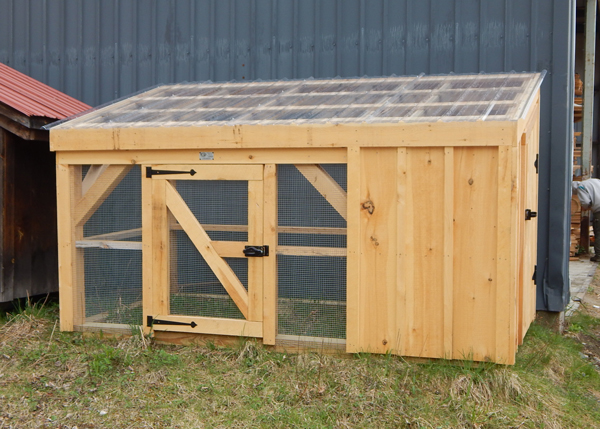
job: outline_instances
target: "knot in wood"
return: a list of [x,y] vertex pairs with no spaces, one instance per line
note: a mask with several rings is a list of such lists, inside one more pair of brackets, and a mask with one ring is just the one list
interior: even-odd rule
[[475,182],[474,181],[471,177],[468,181],[468,184],[471,185]]
[[368,211],[370,213],[368,214],[373,214],[375,207],[372,201],[368,200],[362,204],[362,207]]
[[382,343],[384,346],[387,345],[388,341],[385,339],[383,339]]

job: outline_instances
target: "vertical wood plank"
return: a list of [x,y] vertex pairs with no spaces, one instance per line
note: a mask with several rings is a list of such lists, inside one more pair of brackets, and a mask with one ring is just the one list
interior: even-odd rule
[[[263,245],[263,210],[264,202],[263,181],[248,181],[248,242],[252,244]],[[248,308],[248,321],[263,321],[263,282],[264,258],[247,258],[248,264],[248,295],[249,299]]]
[[454,260],[453,274],[454,280],[453,305],[454,309],[453,326],[453,358],[458,359],[493,360],[496,341],[496,276],[497,264],[496,260],[498,208],[498,170],[497,147],[484,147],[462,148],[455,147],[454,152],[454,252],[457,256]]
[[151,328],[146,325],[147,316],[154,316],[153,312],[154,307],[153,300],[154,293],[153,268],[153,201],[152,193],[154,181],[145,177],[145,166],[142,166],[141,171],[142,215],[142,261],[143,319],[144,334],[149,335]]
[[444,257],[443,264],[443,349],[445,358],[452,358],[453,352],[453,314],[454,264],[454,155],[454,147],[445,147],[444,152],[444,189],[443,236],[444,246],[443,253]]
[[263,190],[264,202],[264,214],[263,243],[270,246],[270,256],[264,259],[263,266],[263,343],[269,345],[274,345],[276,340],[278,319],[277,314],[278,289],[277,268],[278,222],[278,212],[277,169],[275,164],[266,164],[264,167],[264,186]]
[[349,147],[347,157],[347,262],[346,285],[346,351],[350,353],[360,352],[359,330],[361,313],[359,308],[360,284],[360,265],[361,243],[360,239],[361,197],[361,172],[360,147]]
[[398,176],[397,183],[398,205],[397,228],[397,271],[396,302],[396,325],[397,335],[394,339],[395,347],[395,352],[400,355],[407,355],[406,347],[408,334],[408,319],[407,314],[410,310],[407,301],[407,289],[413,288],[412,279],[414,274],[412,262],[413,260],[412,244],[413,234],[412,215],[413,209],[411,195],[408,184],[408,173],[407,148],[398,148]]
[[408,152],[406,210],[406,227],[408,231],[407,250],[408,266],[406,270],[406,312],[407,324],[406,353],[412,356],[444,358],[444,293],[445,199],[445,157],[444,148],[410,148]]
[[169,250],[170,246],[169,241],[169,226],[166,202],[166,181],[162,180],[152,180],[152,290],[152,308],[151,313],[154,317],[169,314],[169,289],[170,277]]
[[497,242],[496,253],[497,259],[496,280],[495,341],[493,361],[505,364],[513,364],[516,350],[517,320],[515,297],[517,297],[516,266],[516,256],[513,251],[517,245],[517,235],[516,231],[518,227],[517,210],[517,204],[519,192],[517,184],[516,163],[519,146],[501,146],[497,148],[498,165],[497,172],[498,176],[497,211]]
[[370,148],[361,150],[361,194],[360,243],[361,247],[360,264],[360,285],[359,304],[360,314],[359,346],[364,352],[384,353],[392,351],[397,334],[395,317],[396,307],[397,219],[397,148]]

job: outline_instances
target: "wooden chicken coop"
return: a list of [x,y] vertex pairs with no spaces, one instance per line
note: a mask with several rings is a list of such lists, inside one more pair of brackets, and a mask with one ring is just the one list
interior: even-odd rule
[[164,338],[193,334],[254,337],[266,344],[283,347],[310,344],[353,352],[389,353],[410,356],[514,363],[517,349],[535,315],[535,288],[532,278],[536,262],[537,157],[539,126],[539,90],[542,74],[491,74],[229,83],[197,83],[160,86],[55,126],[50,131],[51,146],[57,157],[60,298],[62,330],[130,331],[133,324]]

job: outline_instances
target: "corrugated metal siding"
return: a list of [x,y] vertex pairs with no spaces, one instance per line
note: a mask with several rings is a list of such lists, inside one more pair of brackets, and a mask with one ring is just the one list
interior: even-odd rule
[[215,81],[350,76],[406,75],[448,73],[524,71],[549,71],[542,87],[542,119],[541,128],[538,284],[539,288],[538,305],[540,309],[561,310],[568,298],[569,203],[570,192],[572,128],[571,124],[574,27],[574,0],[226,0],[100,0],[96,1],[0,0],[0,61],[91,105],[97,105],[159,83],[211,80]]

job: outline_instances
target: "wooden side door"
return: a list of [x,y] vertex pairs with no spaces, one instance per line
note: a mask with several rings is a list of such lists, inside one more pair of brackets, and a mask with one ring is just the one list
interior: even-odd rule
[[146,166],[145,193],[151,201],[144,203],[145,233],[144,244],[145,282],[148,286],[144,301],[146,325],[154,330],[253,337],[263,337],[263,260],[268,257],[268,247],[263,246],[263,165],[214,165],[162,165]]

